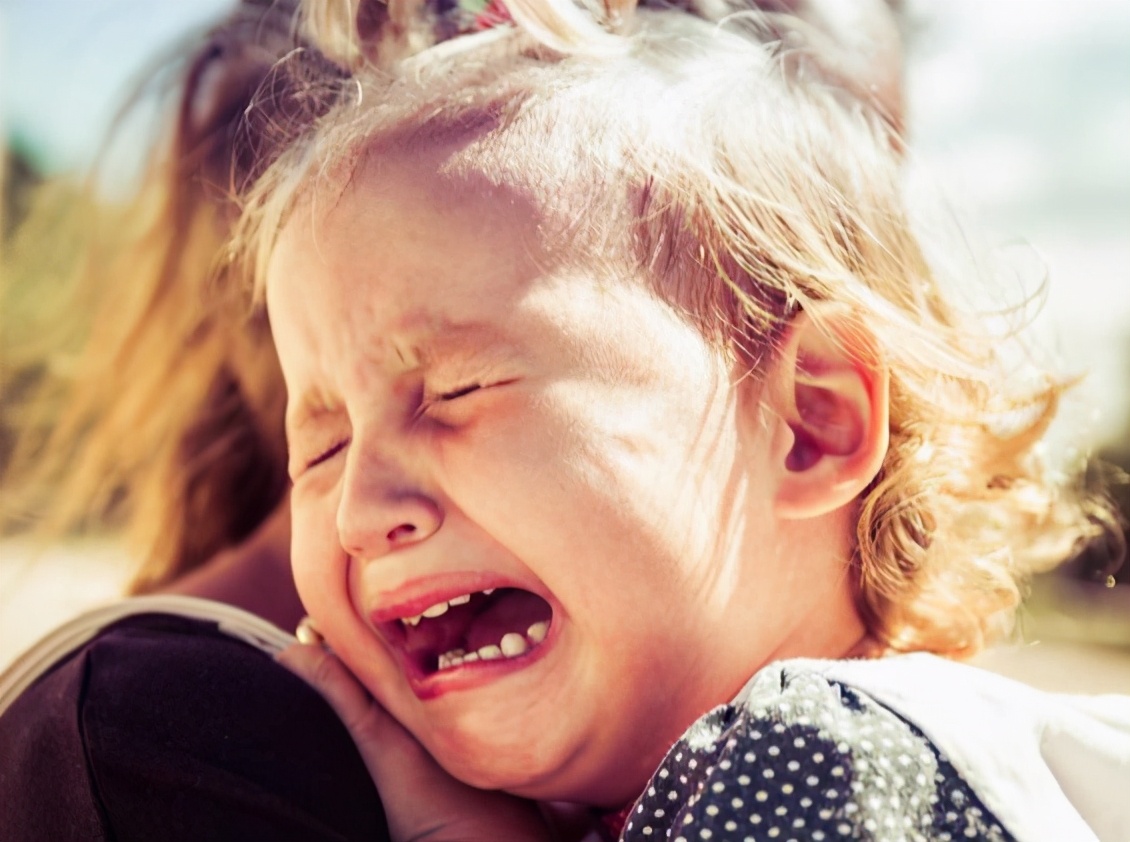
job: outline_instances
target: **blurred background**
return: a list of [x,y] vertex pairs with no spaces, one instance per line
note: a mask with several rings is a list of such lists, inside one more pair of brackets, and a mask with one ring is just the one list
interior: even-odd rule
[[[924,172],[915,189],[940,192],[988,233],[987,245],[1024,261],[1026,275],[1051,279],[1036,327],[1042,349],[1085,376],[1051,437],[1068,461],[1089,453],[1124,471],[1130,469],[1130,3],[1114,0],[906,0],[911,161]],[[228,0],[0,0],[0,134],[4,140],[3,235],[17,222],[28,190],[44,179],[78,179],[100,153],[106,155],[101,184],[107,196],[128,192],[155,114],[139,110],[108,151],[101,144],[129,92],[145,77],[151,61],[189,30],[206,26],[232,6]],[[985,657],[985,664],[1040,684],[1061,689],[1130,691],[1130,587],[1093,574],[1097,559],[1084,558],[1035,584],[1015,643]],[[37,553],[15,538],[0,542],[0,668],[42,633],[75,612],[116,595],[130,568],[112,543],[79,542]],[[1130,506],[1127,484],[1113,486],[1125,513]]]

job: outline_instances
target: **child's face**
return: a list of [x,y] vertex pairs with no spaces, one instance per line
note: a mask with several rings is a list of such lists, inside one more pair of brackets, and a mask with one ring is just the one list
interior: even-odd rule
[[304,603],[330,644],[374,694],[451,772],[471,783],[541,797],[614,804],[635,796],[672,741],[702,712],[738,689],[752,670],[781,649],[807,574],[779,563],[780,536],[771,509],[770,424],[759,416],[755,386],[732,387],[731,367],[638,278],[614,276],[549,256],[539,238],[539,211],[522,192],[436,175],[437,157],[384,155],[362,168],[341,198],[301,207],[286,226],[268,272],[268,305],[289,393],[294,572]]

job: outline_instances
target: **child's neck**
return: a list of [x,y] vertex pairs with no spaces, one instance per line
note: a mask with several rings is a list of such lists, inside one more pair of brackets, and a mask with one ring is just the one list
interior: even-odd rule
[[743,680],[748,680],[755,672],[769,663],[795,658],[839,659],[877,657],[881,652],[881,648],[869,633],[857,608],[854,594],[846,587],[833,597],[814,600],[808,611],[797,614],[790,630],[781,640],[778,646],[760,660]]

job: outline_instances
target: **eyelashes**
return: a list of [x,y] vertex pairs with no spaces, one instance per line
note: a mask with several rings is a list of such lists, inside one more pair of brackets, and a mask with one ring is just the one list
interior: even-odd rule
[[327,449],[306,463],[306,469],[308,470],[330,459],[345,448],[351,440],[347,438],[337,442]]
[[429,407],[436,404],[451,403],[461,398],[483,391],[493,391],[502,387],[509,386],[519,381],[518,377],[491,379],[485,382],[477,381],[443,392],[436,393],[431,397],[423,400],[418,414],[426,413]]
[[480,382],[474,382],[442,392],[437,392],[430,394],[424,393],[419,400],[417,407],[412,416],[413,423],[419,422],[432,411],[436,409],[440,405],[451,404],[484,388]]
[[481,383],[472,383],[443,393],[437,394],[435,399],[442,402],[446,402],[454,400],[476,391],[482,388]]

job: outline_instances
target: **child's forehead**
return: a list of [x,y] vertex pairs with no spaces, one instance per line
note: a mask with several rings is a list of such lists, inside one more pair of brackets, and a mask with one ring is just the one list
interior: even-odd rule
[[[563,211],[553,191],[483,166],[468,142],[407,146],[402,143],[376,143],[308,191],[295,206],[276,242],[265,274],[268,307],[280,282],[298,292],[292,283],[321,275],[324,263],[332,262],[331,271],[342,277],[364,275],[364,287],[386,306],[417,298],[420,285],[441,297],[449,294],[446,276],[456,272],[480,279],[477,295],[480,307],[505,307],[516,278],[550,278],[561,272],[577,271],[609,278],[632,274],[631,255],[606,248],[599,252],[576,231],[579,218],[591,233],[599,224]],[[413,329],[435,318],[436,308],[427,314],[403,314]],[[495,296],[495,285],[508,292]]]
[[607,275],[609,266],[595,267],[567,243],[555,242],[554,212],[537,190],[490,175],[471,163],[462,144],[407,147],[402,144],[380,144],[370,148],[300,199],[283,227],[267,266],[266,285],[268,309],[277,310],[283,296],[292,301],[302,301],[307,316],[327,306],[315,288],[327,282],[350,287],[354,295],[352,308],[371,311],[374,320],[404,336],[488,339],[483,332],[498,310],[511,309],[517,300],[533,301],[552,293],[554,277],[570,270]]
[[306,228],[323,240],[328,232],[367,232],[368,237],[406,237],[417,243],[421,259],[448,249],[469,235],[484,239],[519,234],[529,241],[527,248],[542,248],[544,224],[552,210],[544,195],[517,179],[507,178],[476,165],[465,144],[433,143],[412,145],[381,140],[369,144],[322,175],[313,175],[295,206],[291,221],[284,229]]
[[[607,242],[610,230],[621,227],[627,219],[631,188],[625,172],[611,178],[608,164],[569,144],[547,139],[538,128],[522,120],[501,120],[495,113],[474,110],[445,122],[419,125],[410,121],[388,130],[380,130],[355,143],[353,150],[330,169],[330,180],[342,193],[358,189],[379,191],[382,185],[413,190],[424,207],[441,212],[475,206],[510,206],[521,210],[521,217],[536,224],[540,249],[547,255],[567,249],[592,250],[595,241]],[[323,178],[316,172],[309,180],[308,187],[317,190]],[[442,246],[442,233],[436,243]]]
[[[690,311],[665,278],[655,274],[636,252],[629,184],[577,187],[578,175],[556,177],[570,165],[564,160],[526,172],[507,159],[508,140],[478,126],[472,131],[444,133],[435,137],[408,134],[376,136],[327,173],[332,177],[305,194],[289,221],[274,256],[287,251],[286,271],[312,275],[327,258],[326,239],[351,240],[360,248],[382,240],[390,249],[370,251],[364,260],[359,249],[336,249],[339,275],[354,274],[359,261],[368,260],[365,294],[382,309],[417,297],[420,284],[442,299],[451,293],[444,273],[457,272],[476,279],[473,308],[481,317],[511,309],[518,295],[528,304],[540,296],[549,307],[554,277],[580,273],[597,278],[610,289],[624,279],[643,286],[687,317]],[[426,301],[428,312],[402,312],[408,334],[433,325],[447,301]],[[268,270],[267,284],[270,307],[272,275],[282,275]],[[294,286],[290,295],[301,297],[304,291]],[[537,284],[512,283],[518,277]],[[447,257],[460,255],[456,266]],[[495,295],[494,284],[505,291]]]
[[[563,283],[579,274],[595,280],[601,296],[612,295],[622,282],[651,289],[651,284],[626,247],[620,254],[609,248],[597,255],[568,230],[581,224],[596,229],[600,222],[565,217],[546,191],[476,165],[475,149],[462,141],[409,147],[403,143],[376,142],[333,175],[336,181],[306,195],[295,208],[278,239],[267,272],[267,309],[278,313],[285,297],[290,316],[302,322],[335,305],[326,298],[348,299],[349,310],[366,312],[369,322],[402,337],[420,337],[409,356],[417,357],[440,344],[498,344],[497,313],[519,311],[552,320]],[[349,291],[348,296],[318,294],[317,286],[328,283]]]

